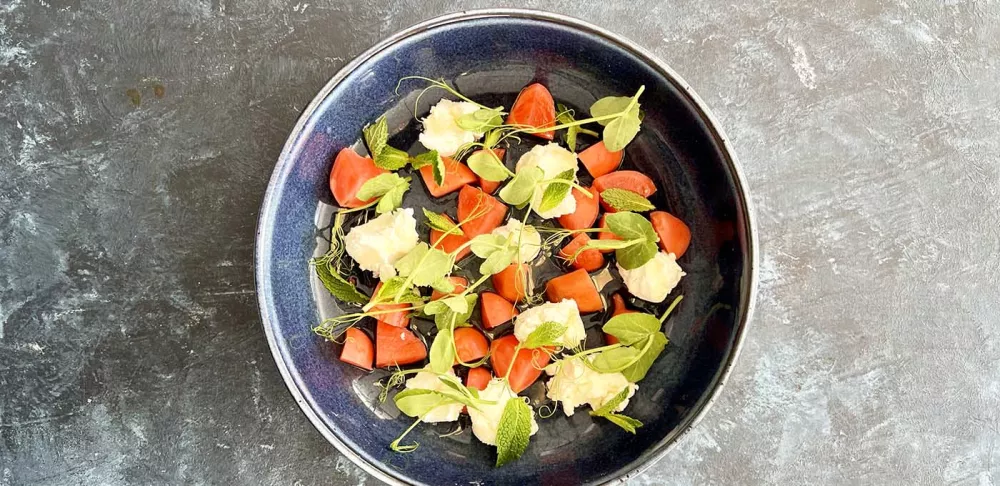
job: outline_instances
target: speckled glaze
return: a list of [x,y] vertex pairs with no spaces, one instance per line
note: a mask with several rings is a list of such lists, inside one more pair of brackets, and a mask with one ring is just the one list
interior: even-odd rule
[[[668,68],[637,47],[590,25],[555,15],[509,10],[473,12],[439,18],[400,33],[365,53],[334,77],[305,111],[282,152],[264,200],[257,233],[256,273],[259,304],[272,351],[292,394],[315,426],[342,452],[378,478],[393,484],[598,484],[629,477],[666,452],[670,445],[700,417],[722,384],[736,356],[752,309],[754,290],[754,238],[745,187],[724,136],[689,88]],[[328,223],[331,208],[327,180],[334,153],[357,142],[362,126],[388,111],[391,130],[405,136],[414,129],[409,110],[420,84],[407,84],[394,94],[398,79],[409,74],[448,79],[467,95],[510,102],[522,86],[536,80],[545,83],[559,101],[584,109],[601,96],[632,94],[639,85],[647,86],[642,100],[645,117],[641,133],[627,149],[625,166],[649,174],[660,189],[653,201],[692,225],[692,249],[679,261],[688,274],[677,291],[687,297],[666,328],[671,342],[630,403],[629,413],[645,424],[635,436],[580,412],[568,418],[561,413],[540,422],[540,430],[519,462],[496,469],[493,449],[475,441],[468,432],[442,439],[436,427],[420,427],[409,437],[422,445],[417,452],[400,456],[386,447],[411,421],[372,401],[375,376],[336,361],[337,348],[310,333],[315,322],[341,311],[311,276],[307,261],[318,250],[317,237]],[[454,196],[435,202],[425,198],[421,182],[414,180],[413,198],[406,205],[454,205]],[[426,110],[426,99],[416,110]]]

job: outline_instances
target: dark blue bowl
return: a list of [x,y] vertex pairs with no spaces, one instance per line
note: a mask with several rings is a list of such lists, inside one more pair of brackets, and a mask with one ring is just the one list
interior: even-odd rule
[[[337,448],[371,474],[391,484],[595,484],[631,477],[662,455],[709,407],[734,363],[752,309],[755,286],[755,250],[752,217],[744,182],[725,136],[692,90],[667,66],[627,40],[583,22],[551,14],[512,10],[467,12],[434,19],[397,34],[361,55],[335,76],[306,109],[284,147],[264,199],[258,229],[255,261],[259,308],[274,357],[293,396],[317,429]],[[540,430],[519,462],[494,469],[495,451],[465,433],[443,439],[435,426],[420,427],[409,437],[422,444],[417,451],[404,455],[391,452],[386,446],[411,423],[389,406],[376,404],[374,381],[378,376],[338,362],[338,347],[315,336],[310,328],[323,318],[342,312],[312,276],[306,260],[325,249],[323,237],[332,209],[327,181],[333,157],[340,148],[356,144],[362,127],[387,111],[399,144],[414,133],[407,121],[419,84],[405,84],[397,97],[394,93],[398,79],[409,74],[448,79],[469,97],[496,100],[508,107],[519,89],[533,80],[545,83],[558,100],[583,109],[602,96],[632,94],[640,84],[647,88],[641,100],[645,115],[641,133],[626,150],[626,165],[651,175],[660,189],[656,203],[692,225],[692,247],[680,262],[688,274],[678,290],[686,297],[669,330],[670,345],[641,385],[627,412],[645,424],[634,437],[606,421],[594,421],[584,412],[540,420]],[[432,202],[416,180],[409,205],[454,206],[454,197]]]

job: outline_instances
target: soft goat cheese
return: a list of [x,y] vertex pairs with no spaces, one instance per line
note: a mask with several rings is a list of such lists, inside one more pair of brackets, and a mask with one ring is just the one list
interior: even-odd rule
[[514,333],[519,342],[524,342],[530,334],[542,324],[548,322],[554,322],[566,325],[566,330],[559,341],[565,348],[572,348],[578,346],[586,337],[586,332],[576,302],[571,299],[565,299],[557,303],[546,303],[526,310],[515,317],[514,326]]
[[[469,406],[468,412],[472,422],[472,429],[475,436],[484,443],[490,445],[496,445],[497,430],[507,401],[512,398],[521,400],[510,388],[506,380],[499,378],[493,378],[485,389],[479,392],[479,398],[485,401],[494,401],[494,405],[478,405],[478,410]],[[537,432],[538,426],[532,409],[531,424],[531,436]]]
[[468,102],[457,102],[446,99],[442,99],[430,109],[430,113],[423,121],[423,131],[419,136],[419,140],[428,150],[435,150],[442,156],[450,156],[457,152],[462,145],[476,141],[483,134],[462,129],[457,123],[457,119],[464,115],[473,113],[479,109],[478,105]]
[[561,402],[566,416],[573,416],[576,407],[588,403],[593,410],[597,410],[627,387],[629,387],[628,397],[614,411],[619,412],[624,410],[639,386],[629,382],[621,372],[601,373],[593,370],[581,360],[588,358],[567,358],[551,364],[545,368],[546,373],[552,377],[548,383],[548,398]]
[[[515,244],[520,240],[519,252],[520,262],[532,262],[537,256],[541,248],[541,237],[538,231],[532,225],[525,225],[521,222],[511,218],[506,225],[497,228],[491,233],[506,238],[512,237]],[[522,224],[524,228],[523,233],[521,230]]]
[[363,270],[372,271],[375,276],[384,280],[396,276],[396,271],[393,265],[416,246],[419,240],[412,208],[404,208],[383,214],[364,224],[352,228],[345,237],[345,247],[348,254],[356,261]]
[[[428,372],[418,372],[415,376],[406,381],[405,388],[410,389],[420,389],[437,391],[451,394],[455,391],[443,383],[437,374]],[[436,407],[427,412],[422,418],[423,422],[431,423],[457,421],[464,406],[460,403],[449,403],[451,404],[441,405]],[[459,383],[453,371],[449,369],[447,375],[452,381]]]
[[661,251],[656,254],[653,259],[638,268],[631,270],[626,270],[618,263],[618,269],[623,281],[631,294],[639,298],[650,302],[657,303],[663,302],[668,295],[686,274],[676,262],[676,256],[672,253],[666,253]]
[[[578,167],[576,154],[560,146],[556,143],[551,142],[545,145],[537,145],[519,159],[516,165],[516,170],[520,171],[532,167],[537,167],[543,171],[545,180],[551,179],[568,170],[573,170],[574,178]],[[542,218],[549,219],[572,213],[576,210],[576,201],[571,192],[554,208],[544,212],[538,211],[544,192],[544,186],[540,186],[534,193],[532,201],[536,213]]]

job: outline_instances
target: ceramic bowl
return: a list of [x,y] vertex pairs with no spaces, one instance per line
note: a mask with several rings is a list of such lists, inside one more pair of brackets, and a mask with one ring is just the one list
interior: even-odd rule
[[[315,427],[342,453],[374,476],[390,484],[534,484],[557,485],[608,483],[635,475],[666,452],[703,415],[723,385],[737,355],[752,310],[755,288],[755,249],[752,216],[745,183],[725,135],[690,87],[662,62],[628,40],[584,22],[552,14],[517,10],[488,10],[444,16],[414,26],[371,48],[338,72],[307,107],[284,146],[263,201],[256,239],[256,282],[261,316],[273,355],[292,395]],[[469,97],[509,107],[520,88],[536,80],[545,84],[559,101],[583,110],[601,96],[629,96],[644,84],[642,131],[626,150],[625,167],[649,174],[660,189],[653,201],[690,224],[693,235],[689,252],[679,260],[687,275],[676,291],[686,297],[666,326],[670,344],[640,386],[627,411],[644,424],[634,436],[579,409],[571,418],[560,412],[540,422],[540,430],[520,461],[495,469],[495,449],[479,443],[468,430],[445,438],[441,426],[419,427],[408,437],[421,445],[414,453],[397,454],[387,447],[412,421],[387,404],[378,404],[375,382],[385,374],[369,373],[337,361],[339,346],[317,337],[310,330],[319,320],[344,312],[311,274],[308,259],[327,250],[326,233],[333,207],[327,181],[333,157],[341,148],[357,144],[363,126],[387,112],[394,146],[407,148],[415,142],[417,130],[411,109],[423,114],[439,92],[414,105],[421,83],[396,83],[410,74],[448,80]],[[431,199],[417,177],[406,203],[410,207],[453,208],[455,196]],[[588,320],[592,340],[597,332],[604,313]],[[544,387],[528,393],[543,399]]]

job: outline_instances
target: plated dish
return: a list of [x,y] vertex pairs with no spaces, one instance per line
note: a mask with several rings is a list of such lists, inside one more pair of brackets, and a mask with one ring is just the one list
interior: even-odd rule
[[[415,97],[414,108],[425,95],[444,94],[418,121],[420,128],[417,143],[407,151],[393,146],[385,115],[363,128],[365,157],[353,147],[341,148],[329,175],[329,188],[339,207],[332,215],[329,250],[312,261],[317,277],[340,304],[355,306],[354,311],[324,320],[313,331],[340,346],[340,361],[370,371],[377,367],[392,372],[372,385],[380,387],[379,403],[391,399],[398,411],[416,420],[386,447],[397,453],[413,453],[420,445],[403,441],[409,431],[422,423],[454,423],[454,435],[468,427],[481,444],[497,447],[497,468],[521,457],[537,430],[536,409],[547,419],[560,412],[571,417],[578,407],[635,435],[643,422],[625,414],[630,399],[669,341],[661,329],[682,297],[678,295],[660,316],[627,308],[625,300],[639,299],[648,304],[662,304],[685,275],[677,260],[688,250],[692,231],[683,221],[649,201],[658,190],[653,180],[641,172],[620,168],[629,144],[641,130],[643,85],[632,95],[602,97],[583,114],[557,102],[544,84],[535,82],[521,89],[511,107],[484,105],[464,95],[445,81],[410,76],[399,80],[427,86]],[[582,314],[604,313],[608,305],[600,293],[606,286],[623,287],[614,297],[614,311],[601,316],[604,343],[589,348]],[[423,190],[436,200],[458,193],[454,208],[439,214],[406,197],[414,178],[422,179]],[[526,391],[545,375],[549,378],[534,394]],[[520,154],[515,162],[505,160],[510,153]],[[536,275],[546,278],[537,289]]]
[[[380,480],[394,484],[601,484],[635,475],[664,453],[706,412],[734,364],[752,307],[755,284],[753,223],[743,181],[724,135],[689,87],[661,62],[622,38],[582,22],[557,15],[518,10],[466,12],[430,20],[391,37],[353,60],[321,90],[294,128],[280,156],[261,209],[255,257],[258,297],[265,332],[280,372],[305,415],[340,452]],[[593,104],[604,97],[633,98],[642,85],[640,130],[626,146],[618,172],[633,171],[649,177],[657,191],[645,197],[659,211],[670,213],[689,227],[692,239],[677,264],[685,274],[659,304],[636,296],[617,272],[615,252],[599,253],[605,265],[582,270],[593,280],[602,310],[588,313],[574,297],[586,335],[578,350],[593,350],[608,346],[603,329],[619,306],[660,319],[678,296],[684,295],[657,331],[669,340],[648,369],[620,414],[642,423],[633,434],[597,412],[587,400],[567,415],[562,401],[547,397],[552,377],[546,371],[518,394],[533,410],[537,428],[520,457],[496,467],[499,450],[476,437],[470,415],[460,413],[458,422],[421,422],[399,441],[399,436],[417,420],[402,413],[393,398],[416,373],[400,376],[379,401],[396,368],[370,371],[340,361],[345,334],[332,342],[312,330],[320,323],[333,324],[366,309],[381,278],[359,268],[347,251],[347,233],[379,217],[376,205],[343,216],[345,278],[363,295],[355,305],[333,297],[310,262],[327,254],[339,204],[329,185],[333,164],[343,149],[352,148],[360,159],[369,154],[362,133],[384,115],[388,145],[414,158],[429,151],[421,141],[422,122],[441,98],[465,101],[437,89],[417,98],[429,81],[401,78],[414,75],[446,82],[464,96],[486,108],[505,107],[504,125],[522,89],[538,82],[580,120],[590,117]],[[489,194],[508,212],[495,230],[529,234],[515,222],[529,207],[512,210],[499,193],[513,178],[503,181],[475,180],[450,193],[435,198],[420,171],[409,163],[393,175],[411,178],[401,206],[383,214],[412,209],[418,244],[433,245],[427,213],[448,216],[455,225],[470,214],[458,214],[463,188],[481,190],[492,181],[498,184]],[[546,253],[543,264],[531,267],[533,297],[515,308],[523,315],[550,300],[545,283],[576,270],[558,254],[579,235],[554,233],[565,229],[557,216],[543,221],[535,214],[526,223],[539,231],[539,253]],[[488,349],[503,340],[510,357],[520,340],[504,312],[481,313],[486,300],[492,309],[505,308],[491,276],[472,291],[478,295],[467,327],[454,327],[452,341],[485,343]],[[501,143],[505,168],[516,175],[518,161],[534,148],[550,143],[534,134],[520,134]],[[437,333],[436,313],[423,318],[410,308],[409,329],[431,357]],[[467,288],[480,279],[483,259],[472,253],[460,259],[453,275],[468,278]],[[603,138],[604,125],[589,123],[583,127],[602,136],[579,134],[574,152],[582,153]],[[456,366],[456,381],[467,387],[470,370],[493,370],[492,353],[480,367]],[[364,317],[353,332],[374,332],[367,335],[377,346],[377,318]],[[593,176],[577,161],[576,190],[593,188]],[[598,261],[589,250],[572,259],[579,265]],[[555,145],[569,151],[565,130],[556,130]],[[565,343],[549,362],[576,352]],[[406,372],[429,365],[427,360],[399,366]],[[412,453],[393,452],[393,441],[399,448],[420,444]],[[597,229],[608,210],[598,203]],[[517,259],[533,245],[516,245]],[[455,158],[469,168],[471,153]],[[650,211],[634,211],[653,225]],[[421,287],[420,297],[430,297],[433,287]],[[469,235],[449,234],[448,244]],[[587,233],[588,238],[601,242],[600,233]],[[595,371],[584,364],[580,373]],[[401,303],[377,302],[371,307]]]

